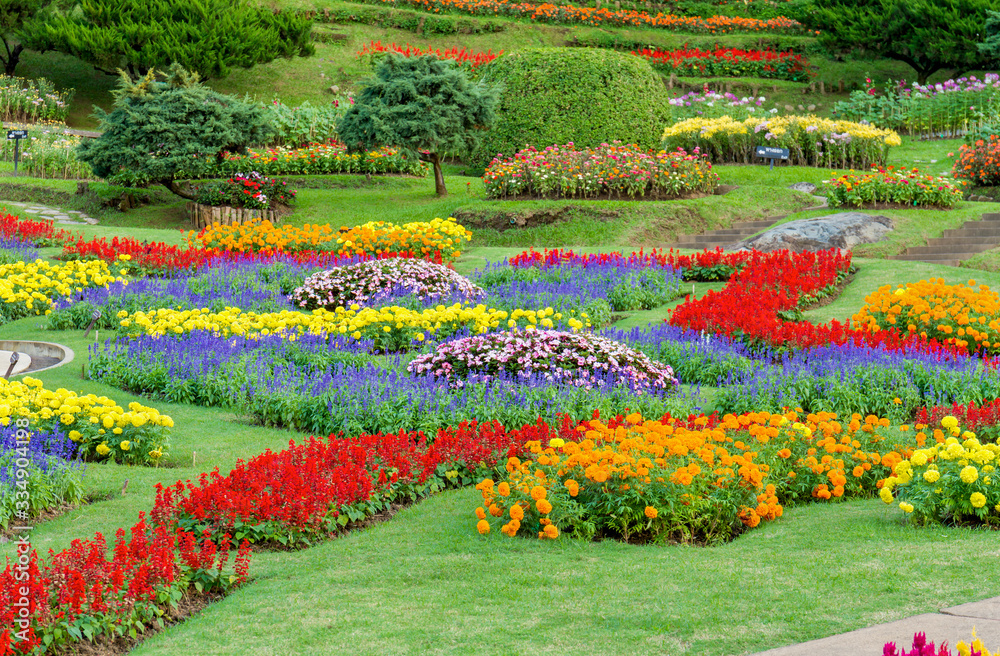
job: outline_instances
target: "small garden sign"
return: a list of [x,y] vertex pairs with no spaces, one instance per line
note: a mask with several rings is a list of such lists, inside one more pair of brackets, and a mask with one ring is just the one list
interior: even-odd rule
[[755,153],[757,157],[761,158],[770,159],[770,169],[773,170],[774,163],[775,159],[788,160],[790,154],[789,149],[764,146],[757,146]]

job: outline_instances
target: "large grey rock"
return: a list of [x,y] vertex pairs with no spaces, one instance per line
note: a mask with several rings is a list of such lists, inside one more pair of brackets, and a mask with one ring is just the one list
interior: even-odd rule
[[874,216],[858,212],[842,212],[836,214],[793,221],[776,226],[757,236],[740,242],[736,245],[736,249],[758,250],[767,252],[785,249],[796,251],[817,251],[833,248],[850,249],[860,244],[878,242],[893,229],[891,219],[884,216]]
[[788,186],[789,189],[804,192],[810,194],[816,191],[816,185],[806,182],[800,182]]

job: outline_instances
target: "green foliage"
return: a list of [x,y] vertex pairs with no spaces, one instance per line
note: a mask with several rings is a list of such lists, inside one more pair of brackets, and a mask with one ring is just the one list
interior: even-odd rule
[[425,36],[438,35],[495,33],[504,31],[506,24],[501,22],[485,21],[462,17],[435,15],[414,11],[338,3],[324,8],[321,13],[317,12],[313,17],[317,22],[339,24],[355,23],[409,31]]
[[130,187],[159,182],[177,191],[174,181],[181,171],[190,171],[196,162],[223,152],[244,150],[249,144],[266,142],[273,131],[260,107],[211,90],[175,64],[164,80],[157,79],[156,71],[151,70],[141,82],[133,83],[124,75],[116,93],[115,108],[109,113],[97,108],[102,137],[82,142],[77,151],[79,160],[88,163],[98,177],[108,177],[124,170],[129,172]]
[[26,46],[43,52],[50,50],[68,53],[107,72],[124,67],[135,79],[155,67],[164,67],[177,63],[205,78],[227,77],[231,67],[249,68],[281,57],[308,56],[315,52],[310,42],[311,20],[290,12],[274,13],[271,9],[232,0],[84,0],[71,11],[50,10],[43,20],[32,22],[22,31],[22,39]]
[[4,46],[4,51],[0,53],[0,61],[3,65],[7,75],[13,75],[23,50],[23,45],[19,43],[13,44],[7,39],[18,31],[32,18],[38,15],[48,0],[0,0],[0,39]]
[[1000,59],[1000,11],[987,10],[987,17],[983,26],[985,38],[983,43],[979,44],[978,49],[985,56],[995,61]]
[[380,146],[398,146],[413,158],[422,152],[434,164],[437,195],[446,195],[439,157],[446,152],[474,150],[479,140],[477,132],[493,123],[497,92],[481,82],[470,82],[465,73],[449,60],[439,60],[436,56],[406,57],[390,53],[376,67],[375,72],[338,125],[338,134],[351,151],[372,150]]
[[664,85],[647,62],[631,55],[605,50],[574,48],[522,49],[500,57],[487,67],[484,80],[503,86],[496,122],[472,157],[473,167],[483,169],[499,153],[510,157],[529,143],[540,149],[555,144],[573,143],[578,147],[591,147],[616,140],[649,148],[658,147],[664,125],[669,117],[668,97]]
[[800,18],[807,26],[821,31],[820,42],[834,51],[859,51],[904,62],[916,70],[920,84],[926,83],[928,76],[941,69],[953,69],[959,72],[988,68],[997,60],[994,54],[979,51],[988,11],[997,5],[993,0],[836,0],[812,0],[800,5]]

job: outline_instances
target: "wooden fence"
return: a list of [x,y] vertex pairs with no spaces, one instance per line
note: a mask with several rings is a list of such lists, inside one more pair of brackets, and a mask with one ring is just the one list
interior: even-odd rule
[[189,201],[186,205],[188,213],[191,218],[195,228],[199,229],[207,227],[213,224],[232,225],[242,224],[257,219],[266,220],[276,224],[280,222],[280,218],[275,211],[243,208],[236,208],[225,206],[208,206]]

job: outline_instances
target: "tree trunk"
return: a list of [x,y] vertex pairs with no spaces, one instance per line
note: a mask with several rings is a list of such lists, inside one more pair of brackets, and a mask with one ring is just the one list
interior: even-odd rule
[[183,187],[177,180],[165,180],[161,182],[168,190],[185,199],[194,201],[198,199],[196,195],[191,189],[187,183]]
[[7,48],[8,56],[5,62],[5,74],[9,76],[14,76],[15,72],[15,69],[19,62],[20,55],[23,50],[23,46],[19,43],[11,50],[4,39],[4,44]]
[[446,196],[447,192],[441,167],[441,162],[439,154],[434,153],[430,155],[434,170],[436,194],[439,196]]

